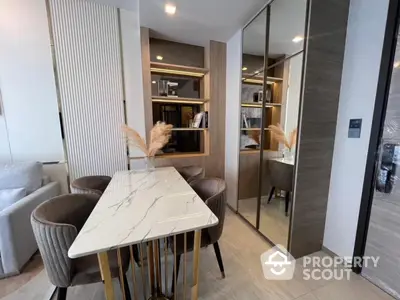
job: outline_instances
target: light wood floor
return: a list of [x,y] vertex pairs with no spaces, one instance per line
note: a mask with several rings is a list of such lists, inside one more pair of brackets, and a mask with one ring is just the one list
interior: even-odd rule
[[[260,212],[260,231],[273,242],[287,247],[289,232],[289,217],[286,216],[285,211],[285,198],[275,197],[267,205],[267,197],[262,197]],[[239,200],[239,211],[243,217],[245,217],[250,223],[254,225],[256,224],[257,210],[257,201],[257,198]]]
[[[290,281],[268,281],[263,276],[259,255],[271,248],[269,245],[234,213],[227,211],[224,232],[220,243],[226,274],[226,279],[220,279],[220,274],[212,246],[201,250],[201,266],[199,299],[216,300],[232,299],[243,300],[290,300],[294,299],[301,300],[377,300],[394,299],[358,275],[352,274],[351,280],[335,281],[308,281],[303,279],[301,262],[297,261],[294,279]],[[69,288],[67,300],[96,299],[104,299],[102,283],[91,285]],[[326,256],[321,251],[316,256]],[[177,289],[182,290],[181,284]],[[119,286],[115,281],[115,287]]]

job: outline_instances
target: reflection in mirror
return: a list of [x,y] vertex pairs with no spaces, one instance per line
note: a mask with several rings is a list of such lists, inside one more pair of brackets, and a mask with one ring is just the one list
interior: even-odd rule
[[262,166],[262,188],[260,206],[259,231],[275,244],[287,245],[289,236],[290,212],[292,202],[294,162],[300,97],[302,81],[303,55],[307,0],[276,0],[270,5],[268,64],[266,82],[272,81],[271,77],[280,79],[272,84],[273,102],[282,104],[279,106],[275,106],[268,110],[266,118],[270,123],[269,129],[263,130],[266,137],[266,142],[271,150],[275,152],[279,158],[265,157]]
[[240,138],[239,175],[238,198],[238,212],[255,227],[257,224],[259,185],[260,147],[261,143],[261,130],[263,123],[262,116],[263,80],[262,71],[264,66],[264,62],[266,31],[266,10],[264,10],[243,30],[242,69],[241,113]]

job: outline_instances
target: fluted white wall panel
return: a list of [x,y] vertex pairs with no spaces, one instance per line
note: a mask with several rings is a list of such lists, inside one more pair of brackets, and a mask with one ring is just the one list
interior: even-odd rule
[[127,169],[126,149],[120,127],[124,122],[121,61],[117,8],[79,0],[50,0],[50,5],[56,57],[56,63],[59,77],[60,89],[69,171],[71,179],[87,175],[112,175],[119,170]]

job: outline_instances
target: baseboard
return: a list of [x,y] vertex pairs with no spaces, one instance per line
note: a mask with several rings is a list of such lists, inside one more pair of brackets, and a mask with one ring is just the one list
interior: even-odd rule
[[227,207],[233,212],[236,214],[237,214],[237,209],[234,209],[230,204],[226,203]]
[[323,245],[321,250],[327,254],[332,257],[339,257],[339,255],[338,255],[334,252],[324,246]]

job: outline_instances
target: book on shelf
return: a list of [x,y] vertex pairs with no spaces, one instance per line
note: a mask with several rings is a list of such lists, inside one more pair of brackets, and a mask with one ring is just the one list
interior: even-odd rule
[[194,128],[208,128],[208,112],[206,111],[202,111],[204,112],[197,113],[194,118],[193,127]]

